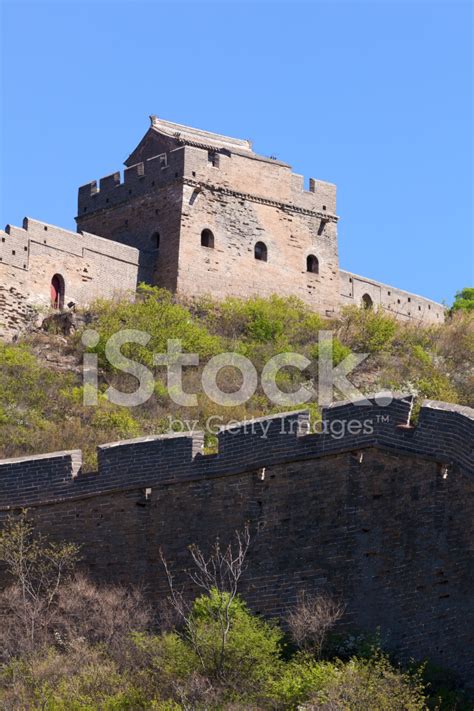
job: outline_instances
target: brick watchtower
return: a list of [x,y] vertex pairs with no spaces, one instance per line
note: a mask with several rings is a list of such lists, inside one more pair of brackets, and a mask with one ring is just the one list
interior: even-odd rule
[[152,116],[149,130],[126,161],[123,183],[118,172],[100,180],[99,189],[95,181],[79,188],[78,228],[138,248],[140,252],[139,279],[188,295],[210,294],[216,297],[281,294],[298,296],[319,312],[333,314],[340,302],[338,253],[337,244],[336,189],[333,184],[310,179],[308,191],[304,189],[303,176],[294,174],[288,164],[255,153],[250,142],[171,123]]

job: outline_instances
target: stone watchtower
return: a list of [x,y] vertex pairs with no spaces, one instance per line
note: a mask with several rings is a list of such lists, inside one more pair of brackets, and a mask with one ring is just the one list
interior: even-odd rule
[[329,314],[338,308],[340,296],[335,185],[310,178],[309,190],[305,190],[303,176],[294,174],[288,164],[255,153],[250,142],[171,123],[152,116],[150,128],[126,161],[123,183],[118,172],[101,179],[98,188],[96,181],[79,188],[77,228],[138,248],[140,253],[139,279],[190,296],[209,294],[216,297],[281,294],[298,296],[318,311]]

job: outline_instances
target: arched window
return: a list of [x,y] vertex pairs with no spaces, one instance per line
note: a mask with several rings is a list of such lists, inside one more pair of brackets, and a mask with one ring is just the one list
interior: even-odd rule
[[151,242],[154,249],[159,249],[160,245],[160,234],[157,230],[152,234],[151,238]]
[[208,248],[214,248],[214,236],[211,230],[206,228],[201,233],[201,245]]
[[262,261],[267,261],[267,249],[266,245],[262,242],[258,242],[255,244],[254,253],[255,259]]
[[52,308],[57,309],[62,309],[64,305],[65,285],[63,277],[59,274],[55,274],[52,278],[50,287],[51,303]]
[[373,307],[373,301],[369,294],[365,293],[362,297],[362,304],[365,309],[369,309]]
[[307,272],[310,272],[315,274],[319,274],[319,264],[318,259],[313,255],[311,254],[307,256],[306,264],[307,266]]

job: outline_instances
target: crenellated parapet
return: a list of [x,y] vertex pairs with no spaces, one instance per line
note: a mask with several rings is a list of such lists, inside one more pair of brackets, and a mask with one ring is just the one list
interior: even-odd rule
[[78,218],[103,209],[107,209],[156,191],[175,182],[183,177],[184,167],[184,148],[180,148],[154,156],[144,161],[126,168],[123,173],[123,181],[119,171],[101,178],[98,186],[96,179],[80,187],[78,193]]
[[413,401],[412,395],[397,395],[389,405],[385,405],[383,398],[372,397],[369,404],[351,403],[336,403],[324,410],[321,431],[311,433],[308,411],[295,411],[253,420],[222,428],[218,435],[218,453],[209,455],[203,454],[204,433],[174,433],[106,444],[98,447],[98,471],[94,473],[81,473],[81,451],[62,452],[0,461],[0,509],[39,505],[129,489],[161,487],[194,480],[198,481],[221,477],[291,462],[315,459],[373,447],[434,460],[448,471],[451,466],[459,467],[468,474],[474,473],[474,409],[432,401],[424,401],[416,425],[409,424]]

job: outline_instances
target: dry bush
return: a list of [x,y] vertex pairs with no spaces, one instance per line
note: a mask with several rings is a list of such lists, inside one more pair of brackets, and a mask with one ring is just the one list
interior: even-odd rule
[[130,646],[130,636],[132,632],[144,631],[150,626],[152,617],[151,608],[146,604],[140,591],[114,585],[98,586],[84,576],[79,575],[59,589],[55,619],[52,631],[57,642],[68,645],[75,640],[81,639],[86,641],[89,645],[104,644],[114,659],[121,661]]
[[302,649],[313,652],[316,656],[320,656],[328,632],[342,616],[345,609],[344,605],[327,595],[309,596],[303,592],[298,597],[296,607],[287,614],[287,624],[293,641]]
[[111,656],[117,661],[122,661],[130,647],[130,636],[132,631],[141,631],[149,627],[151,620],[151,612],[139,591],[115,586],[98,587],[85,577],[80,576],[66,582],[59,587],[52,605],[44,597],[31,600],[24,598],[21,586],[17,584],[10,586],[0,593],[0,656],[4,661],[23,654],[30,653],[52,644],[64,649],[81,640],[90,645],[103,643],[107,647]]
[[19,584],[14,584],[0,592],[0,662],[7,662],[10,658],[31,653],[36,648],[45,646],[50,640],[47,622],[50,618],[51,612],[44,600],[32,600],[24,596],[22,588]]
[[126,694],[131,687],[126,675],[122,676],[113,660],[99,648],[92,648],[82,641],[77,641],[69,647],[67,654],[51,648],[12,661],[2,676],[0,688],[0,708],[4,711],[29,711],[43,709],[75,709],[80,707],[85,709],[104,708],[101,701],[115,695]]

